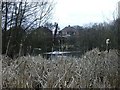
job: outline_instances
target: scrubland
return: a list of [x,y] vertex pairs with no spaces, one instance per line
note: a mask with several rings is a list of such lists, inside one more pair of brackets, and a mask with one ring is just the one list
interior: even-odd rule
[[43,58],[40,56],[27,56],[19,57],[16,59],[11,59],[7,57],[3,56],[2,59],[2,73],[3,81],[2,79],[3,87],[4,88],[114,88],[119,87],[119,83],[120,83],[119,79],[120,77],[118,73],[118,58],[117,51],[115,50],[110,50],[109,54],[105,51],[101,51],[103,52],[99,53],[99,50],[96,48],[92,50],[87,52],[79,58],[71,57],[66,57],[54,59],[51,60]]

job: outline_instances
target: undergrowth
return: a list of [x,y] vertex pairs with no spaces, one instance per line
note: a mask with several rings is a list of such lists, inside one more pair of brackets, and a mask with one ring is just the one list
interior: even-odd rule
[[118,74],[118,55],[116,54],[116,50],[110,50],[110,52],[109,53],[102,51],[100,54],[98,49],[94,49],[91,51],[87,52],[80,58],[71,57],[63,58],[57,58],[57,60],[49,60],[45,59],[40,56],[32,56],[18,57],[18,58],[13,60],[7,57],[3,56],[3,62],[2,66],[3,70],[2,69],[3,84],[3,88],[48,88],[116,88],[120,82],[119,80],[120,76]]

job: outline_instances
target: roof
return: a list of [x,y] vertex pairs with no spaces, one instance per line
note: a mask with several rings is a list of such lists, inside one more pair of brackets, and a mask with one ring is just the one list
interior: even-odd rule
[[71,27],[69,26],[64,28],[59,32],[64,31],[78,31],[73,27]]

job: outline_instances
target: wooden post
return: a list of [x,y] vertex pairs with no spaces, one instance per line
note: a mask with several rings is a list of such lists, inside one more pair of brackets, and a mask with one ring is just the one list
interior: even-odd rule
[[55,23],[55,30],[53,36],[53,40],[52,51],[55,49],[56,43],[57,42],[56,37],[58,30],[58,23]]

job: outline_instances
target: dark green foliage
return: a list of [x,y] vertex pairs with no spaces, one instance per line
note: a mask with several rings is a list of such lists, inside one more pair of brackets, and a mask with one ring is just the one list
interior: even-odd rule
[[[15,27],[11,28],[11,29],[7,31],[3,31],[2,36],[3,34],[2,39],[3,43],[2,44],[2,53],[5,54],[6,54],[12,57],[17,54],[19,53],[20,46],[21,42],[23,45],[24,41],[24,37],[26,36],[26,32],[20,27]],[[5,39],[5,35],[6,33],[6,37]]]
[[117,47],[119,51],[120,49],[120,18],[115,21],[115,25],[116,29],[115,32],[117,36],[116,40],[117,38]]
[[[106,39],[109,38],[110,40],[110,48],[112,49],[116,49],[118,46],[118,33],[117,33],[119,29],[118,27],[120,26],[119,24],[118,26],[118,20],[117,20],[113,22],[108,24],[107,23],[97,24],[92,25],[94,26],[88,27],[82,27],[80,30],[79,28],[75,28],[75,29],[79,31],[79,32],[78,36],[74,36],[68,37],[66,43],[65,41],[65,45],[67,43],[68,45],[72,45],[75,47],[73,48],[68,48],[68,50],[77,50],[83,52],[85,52],[89,50],[93,50],[92,49],[97,47],[97,49],[98,47],[100,51],[106,50]],[[73,27],[74,29],[74,25]]]
[[[35,54],[33,55],[49,51],[51,51],[52,45],[52,31],[51,31],[48,29],[43,27],[39,28],[36,29],[32,31],[28,34],[21,28],[19,27],[16,28],[12,28],[9,30],[5,32],[5,30],[3,33],[3,47],[2,51],[3,49],[2,53],[4,54],[8,54],[7,55],[13,58],[14,56],[18,55],[18,54],[20,50],[21,49],[22,51],[21,50],[21,55]],[[6,40],[6,44],[5,44],[4,40],[5,42],[4,38],[5,39],[4,33],[6,33],[7,38]],[[21,47],[20,49],[20,44],[22,44],[22,49]],[[39,47],[42,50],[38,50]],[[8,46],[8,50],[7,52],[7,48]]]
[[[64,38],[60,36],[57,36],[55,41],[54,50],[69,51],[80,51],[84,53],[85,52],[92,49],[97,47],[101,51],[106,50],[106,39],[109,38],[110,40],[110,49],[115,49],[120,48],[119,41],[120,43],[119,34],[119,29],[120,31],[119,25],[120,27],[119,19],[110,24],[96,24],[91,27],[87,27],[76,28],[77,29],[79,34],[75,35],[71,35],[70,37]],[[8,43],[10,44],[8,49],[8,55],[16,55],[19,53],[20,49],[20,45],[22,42],[22,50],[21,55],[25,55],[32,54],[32,55],[41,54],[45,52],[52,51],[53,39],[52,31],[45,27],[40,27],[29,32],[29,33],[24,31],[22,28],[18,27],[14,28],[9,29],[11,30],[5,31],[3,32],[3,50],[3,54],[5,54],[7,50]],[[4,43],[5,39],[4,33],[6,34],[6,43],[5,41]],[[74,28],[76,27],[72,27]],[[11,35],[11,39],[10,37]],[[9,42],[10,39],[10,43]]]
[[[32,47],[32,52],[31,53],[35,54],[35,52],[38,53],[36,52],[41,52],[41,53],[49,51],[51,51],[52,45],[52,31],[47,28],[42,27],[38,28],[30,32],[32,33],[28,34],[27,41],[28,39],[28,45]],[[36,48],[40,48],[42,50],[39,51],[34,49]]]

